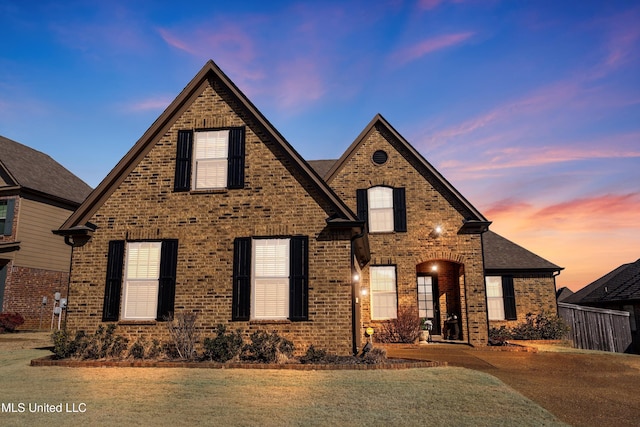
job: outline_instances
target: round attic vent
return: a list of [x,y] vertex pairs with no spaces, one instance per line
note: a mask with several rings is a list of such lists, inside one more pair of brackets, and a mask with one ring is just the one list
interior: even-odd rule
[[388,159],[388,155],[385,151],[381,150],[376,150],[378,151],[375,151],[372,157],[373,162],[378,165],[382,165],[386,163]]

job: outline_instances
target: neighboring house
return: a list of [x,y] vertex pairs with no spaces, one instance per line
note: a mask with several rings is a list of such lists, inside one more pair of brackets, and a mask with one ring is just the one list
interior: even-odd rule
[[[49,328],[55,291],[66,297],[71,249],[50,231],[59,227],[80,204],[91,190],[89,186],[47,155],[4,137],[0,137],[0,306],[3,312],[18,312],[26,319],[22,329],[44,327]],[[43,305],[43,297],[47,297],[48,305]],[[40,321],[43,311],[44,321]]]
[[605,309],[623,311],[629,313],[629,320],[634,349],[636,353],[640,353],[640,332],[637,328],[640,324],[640,259],[632,263],[624,264],[572,294],[563,299],[563,303],[594,307]]
[[455,338],[474,345],[485,345],[489,339],[482,236],[491,223],[472,205],[378,114],[338,161],[306,162],[214,63],[210,60],[95,190],[57,232],[74,247],[67,325],[72,329],[94,330],[104,322],[115,322],[124,336],[166,338],[165,321],[174,313],[197,312],[197,325],[206,333],[221,322],[248,335],[257,330],[276,331],[293,340],[299,353],[311,345],[341,354],[357,352],[363,343],[365,328],[396,317],[399,309],[416,310],[414,315],[432,319],[437,334],[445,330],[447,313],[455,315],[459,333]]

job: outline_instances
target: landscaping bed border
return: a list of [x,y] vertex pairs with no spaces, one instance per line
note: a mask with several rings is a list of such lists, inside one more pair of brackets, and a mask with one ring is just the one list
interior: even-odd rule
[[124,367],[147,368],[191,368],[214,369],[255,369],[304,370],[308,371],[321,370],[395,370],[419,368],[444,367],[448,366],[447,362],[429,361],[416,361],[406,360],[375,364],[313,364],[291,363],[280,364],[260,363],[248,363],[236,362],[224,363],[204,361],[171,361],[131,360],[114,361],[110,360],[89,360],[55,359],[51,356],[31,360],[30,366],[41,367],[57,366],[62,367]]

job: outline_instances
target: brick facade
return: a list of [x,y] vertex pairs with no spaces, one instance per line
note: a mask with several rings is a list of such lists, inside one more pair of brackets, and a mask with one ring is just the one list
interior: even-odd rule
[[[231,330],[240,329],[246,338],[255,330],[276,331],[294,342],[298,353],[304,352],[310,344],[340,354],[350,354],[352,350],[351,303],[351,232],[330,230],[326,221],[335,211],[283,149],[244,109],[217,79],[210,79],[195,100],[177,117],[168,131],[159,137],[145,156],[124,179],[89,220],[98,227],[88,244],[74,250],[73,265],[68,314],[68,327],[73,330],[94,331],[101,323],[109,240],[179,239],[175,303],[175,312],[196,312],[201,337],[213,337],[212,330],[218,323],[226,323]],[[232,321],[233,242],[236,237],[309,236],[309,321]],[[245,184],[243,189],[228,190],[175,192],[173,188],[178,130],[229,126],[246,126]],[[166,325],[162,322],[120,322],[117,331],[133,340],[139,337],[167,339]]]
[[[7,273],[3,303],[4,311],[21,313],[26,322],[18,328],[22,330],[31,329],[42,329],[47,330],[51,328],[51,323],[54,299],[54,294],[60,291],[62,299],[66,297],[69,273],[42,269],[14,266],[12,261],[7,266]],[[47,297],[47,303],[42,305],[43,297]],[[53,325],[57,328],[57,316]]]
[[525,322],[527,314],[538,314],[542,312],[549,316],[558,316],[555,288],[555,277],[549,274],[517,274],[513,276],[517,320],[493,320],[488,323],[491,328],[499,328],[503,326],[511,328],[521,323]]
[[[369,265],[395,265],[397,270],[397,284],[398,306],[417,309],[417,294],[416,275],[426,265],[438,266],[440,311],[442,326],[448,310],[457,310],[463,339],[474,345],[485,345],[487,341],[487,323],[481,238],[479,234],[458,234],[465,219],[463,206],[443,188],[442,183],[425,169],[391,133],[384,125],[378,124],[365,136],[356,149],[328,181],[332,187],[352,209],[356,210],[356,190],[378,186],[401,187],[406,189],[407,232],[371,233],[369,237],[372,258]],[[362,297],[362,329],[369,326],[380,327],[379,322],[371,321],[369,294]],[[388,155],[388,160],[382,165],[375,164],[371,159],[377,150],[384,150]],[[369,267],[362,270],[362,287],[369,290]],[[442,234],[436,237],[432,231],[439,224],[443,229]]]

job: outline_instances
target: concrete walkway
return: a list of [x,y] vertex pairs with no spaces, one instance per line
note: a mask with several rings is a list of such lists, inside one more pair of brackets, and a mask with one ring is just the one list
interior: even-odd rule
[[388,357],[446,362],[450,366],[467,368],[484,372],[494,376],[552,413],[562,421],[575,426],[640,426],[640,356],[599,352],[530,352],[475,349],[463,344],[429,344],[425,345],[391,345],[386,347]]

